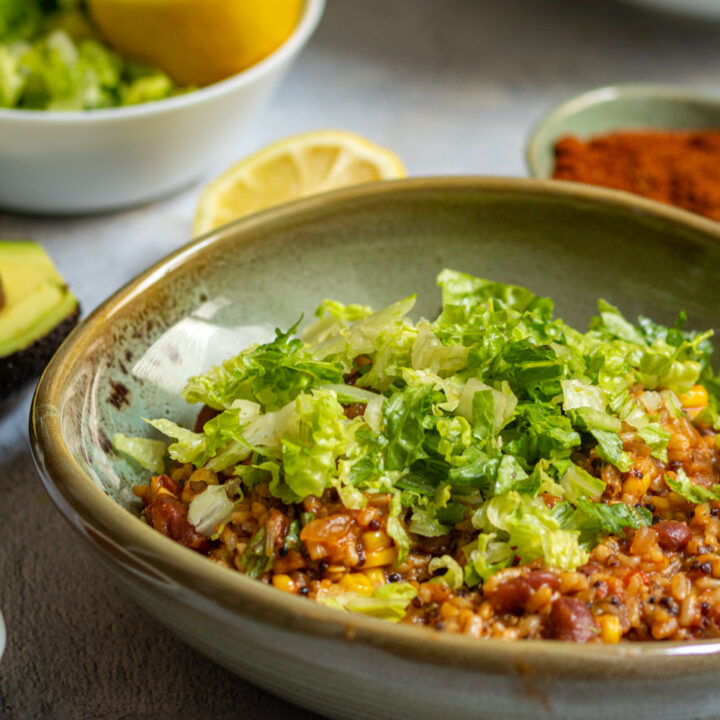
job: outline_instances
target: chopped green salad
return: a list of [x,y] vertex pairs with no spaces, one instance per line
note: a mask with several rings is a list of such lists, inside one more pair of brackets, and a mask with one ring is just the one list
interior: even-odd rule
[[163,99],[193,89],[177,87],[169,77],[159,69],[122,57],[109,48],[98,36],[81,0],[0,0],[0,108],[15,108],[37,110],[78,111],[137,104]]
[[[623,432],[641,436],[656,457],[665,462],[669,435],[659,424],[656,412],[661,405],[682,417],[678,396],[701,380],[711,396],[701,422],[719,429],[717,407],[720,388],[709,365],[711,331],[700,334],[683,330],[684,314],[671,329],[642,318],[634,325],[604,300],[585,334],[553,317],[553,302],[524,289],[445,269],[438,278],[444,304],[435,321],[409,319],[416,297],[410,296],[374,313],[370,307],[327,300],[318,308],[316,321],[296,337],[297,324],[267,344],[255,345],[206,373],[190,379],[182,394],[189,403],[202,403],[220,412],[197,433],[165,418],[149,422],[173,441],[167,451],[173,460],[221,473],[234,484],[235,497],[267,481],[272,495],[289,505],[334,488],[343,504],[350,510],[364,508],[368,493],[389,493],[392,498],[387,529],[403,561],[410,545],[409,535],[439,538],[463,521],[475,530],[474,540],[462,549],[467,561],[463,568],[449,556],[433,560],[453,585],[477,586],[501,568],[541,558],[550,567],[572,569],[587,562],[588,552],[602,535],[651,524],[651,512],[641,505],[598,502],[606,483],[583,466],[591,455],[626,472],[632,463],[623,449]],[[211,503],[192,520],[212,529],[227,520],[234,504],[221,492]],[[134,449],[144,467],[159,467],[164,450],[156,445]],[[677,492],[716,492],[692,485],[679,469]],[[126,451],[133,454],[132,444],[122,438]]]

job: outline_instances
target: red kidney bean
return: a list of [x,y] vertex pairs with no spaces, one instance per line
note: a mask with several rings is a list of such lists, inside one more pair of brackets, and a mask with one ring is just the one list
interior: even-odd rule
[[187,521],[188,508],[181,501],[163,494],[150,504],[146,509],[146,516],[153,527],[164,535],[189,548],[205,554],[211,550],[211,541],[197,532],[194,526]]
[[524,577],[515,577],[500,584],[488,598],[496,611],[503,613],[519,613],[523,612],[526,604],[534,591],[529,581]]
[[277,509],[273,508],[270,513],[266,522],[266,545],[270,552],[284,545],[289,523],[288,518],[281,512]]
[[559,585],[559,578],[554,572],[539,570],[541,571],[532,571],[526,576],[521,576],[510,579],[500,584],[489,597],[490,602],[498,612],[513,613],[520,613],[524,611],[527,602],[536,590],[545,584],[555,590]]
[[551,636],[557,639],[579,643],[585,643],[598,636],[598,627],[595,619],[585,604],[576,598],[566,597],[561,597],[553,603],[549,621],[549,628]]
[[157,476],[158,480],[158,488],[163,487],[171,493],[176,497],[180,495],[182,491],[182,489],[178,482],[177,482],[167,475],[163,474],[164,475]]
[[531,571],[527,577],[527,579],[532,588],[536,590],[545,585],[549,586],[553,591],[558,589],[560,582],[559,577],[554,572],[543,570],[536,571]]
[[675,551],[680,550],[686,546],[692,536],[691,530],[685,523],[674,521],[662,521],[652,526],[657,533],[660,547],[669,551]]
[[352,403],[343,406],[345,417],[351,420],[355,418],[364,414],[366,407],[366,405],[362,403]]

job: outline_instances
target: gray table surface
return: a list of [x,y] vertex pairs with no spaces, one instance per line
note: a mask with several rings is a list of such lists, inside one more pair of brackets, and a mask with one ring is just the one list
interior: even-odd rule
[[[227,154],[238,158],[274,139],[309,129],[335,127],[355,130],[400,153],[411,174],[475,174],[524,175],[523,144],[532,123],[558,101],[584,89],[617,82],[640,81],[669,82],[712,90],[720,84],[720,27],[651,14],[606,0],[331,0],[319,30],[265,112]],[[31,389],[0,407],[0,604],[8,624],[8,648],[0,664],[0,716],[11,718],[55,718],[72,720],[150,718],[158,720],[316,717],[245,683],[183,645],[121,595],[90,558],[46,497],[30,459],[26,430]],[[198,187],[165,201],[118,214],[75,219],[35,218],[0,214],[0,237],[31,237],[43,243],[88,310],[152,262],[188,241]]]

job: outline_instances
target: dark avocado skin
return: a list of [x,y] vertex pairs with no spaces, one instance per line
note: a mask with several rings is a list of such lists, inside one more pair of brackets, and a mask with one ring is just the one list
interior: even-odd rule
[[5,400],[27,383],[41,374],[47,364],[61,344],[77,324],[80,316],[80,306],[76,305],[75,311],[54,328],[51,332],[40,338],[27,347],[4,357],[0,357],[0,401]]

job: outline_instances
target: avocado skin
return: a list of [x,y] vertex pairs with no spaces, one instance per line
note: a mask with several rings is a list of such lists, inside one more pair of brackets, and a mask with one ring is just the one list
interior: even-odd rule
[[78,304],[73,313],[67,317],[51,331],[28,346],[5,357],[0,357],[0,401],[5,400],[31,380],[40,375],[58,348],[77,324],[80,316],[80,308]]

